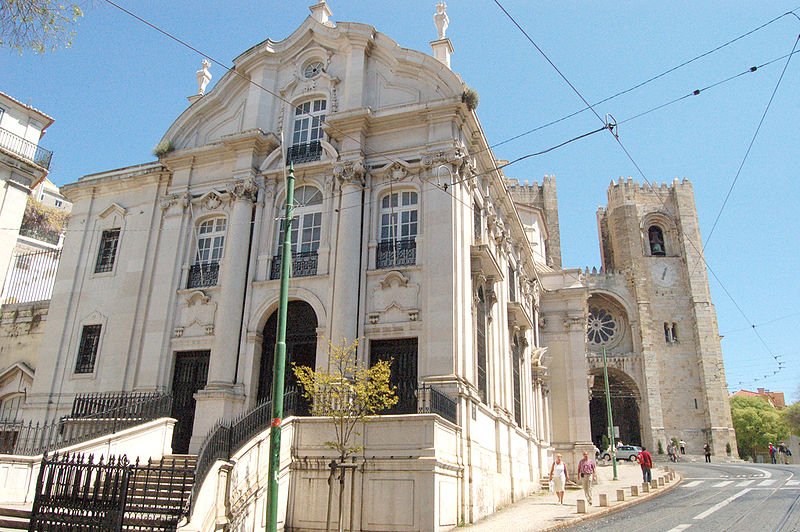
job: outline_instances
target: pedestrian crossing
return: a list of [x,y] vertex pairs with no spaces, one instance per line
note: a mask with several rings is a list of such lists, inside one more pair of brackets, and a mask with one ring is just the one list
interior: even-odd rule
[[800,489],[800,480],[790,480],[783,482],[776,479],[751,478],[744,480],[729,480],[707,479],[689,479],[680,486],[685,489],[694,488],[705,485],[717,488],[734,487],[738,488],[743,487],[784,489]]

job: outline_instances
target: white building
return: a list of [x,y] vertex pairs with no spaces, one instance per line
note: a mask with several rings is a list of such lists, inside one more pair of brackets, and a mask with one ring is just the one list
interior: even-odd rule
[[[41,420],[60,419],[79,392],[171,392],[176,425],[173,452],[196,452],[214,423],[244,413],[269,396],[274,353],[285,163],[292,160],[297,179],[287,345],[291,363],[326,368],[328,340],[362,338],[358,354],[365,363],[391,357],[400,404],[364,429],[359,478],[357,527],[379,530],[439,530],[474,521],[536,490],[555,450],[574,468],[583,450],[591,450],[590,395],[593,355],[587,347],[590,289],[601,290],[580,270],[562,269],[554,179],[523,186],[505,177],[492,153],[463,81],[449,68],[453,45],[446,37],[447,17],[440,5],[432,56],[404,48],[368,24],[333,22],[323,0],[297,30],[281,42],[262,41],[235,59],[233,68],[207,93],[208,65],[198,71],[199,93],[163,136],[159,161],[86,176],[61,190],[74,205],[32,391],[27,395],[26,414]],[[280,522],[294,529],[324,529],[329,430],[323,420],[298,417],[285,422]],[[255,530],[264,523],[265,437],[259,436],[235,452],[229,466],[215,466],[203,485],[189,529],[210,529],[224,522],[237,530]],[[428,413],[430,386],[454,400],[454,412]],[[665,433],[639,430],[648,446]]]

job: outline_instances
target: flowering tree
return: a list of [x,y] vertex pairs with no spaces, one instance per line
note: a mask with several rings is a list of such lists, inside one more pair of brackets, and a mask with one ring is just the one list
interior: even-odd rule
[[30,49],[37,53],[43,53],[49,50],[54,50],[60,46],[69,46],[74,35],[71,28],[83,14],[80,6],[83,2],[64,3],[52,0],[0,0],[0,46],[14,48],[21,52],[25,49]]
[[329,370],[317,370],[304,366],[293,366],[293,370],[302,389],[302,395],[312,404],[311,415],[331,418],[335,431],[335,440],[326,442],[327,446],[335,450],[342,462],[349,456],[362,450],[361,446],[354,444],[353,437],[359,435],[355,428],[368,416],[390,408],[399,401],[394,388],[390,383],[391,361],[380,361],[370,367],[357,359],[358,340],[349,343],[344,338],[339,344],[329,342]]

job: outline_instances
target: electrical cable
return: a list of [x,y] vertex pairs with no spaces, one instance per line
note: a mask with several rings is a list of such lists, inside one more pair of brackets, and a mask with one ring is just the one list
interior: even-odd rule
[[[601,122],[606,123],[593,107],[567,77],[561,71],[540,47],[498,0],[493,0],[497,5],[535,48],[546,60],[572,90],[584,103]],[[639,174],[649,186],[664,208],[670,211],[665,202],[645,174],[639,165],[614,131],[609,128],[610,132],[629,160],[637,170]],[[752,323],[727,288],[708,264],[702,252],[688,235],[684,235],[686,240],[695,250],[700,258],[723,289],[726,294],[748,323]],[[778,360],[755,328],[754,332],[773,359]],[[789,57],[793,55],[795,47]],[[798,16],[792,12],[788,12],[793,15]]]

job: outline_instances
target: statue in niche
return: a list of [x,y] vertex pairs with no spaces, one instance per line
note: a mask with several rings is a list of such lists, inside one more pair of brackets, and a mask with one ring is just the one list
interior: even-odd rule
[[446,31],[449,25],[449,18],[446,12],[446,2],[438,2],[436,6],[436,12],[433,17],[437,29],[438,35],[438,39],[441,40],[446,38]]
[[212,76],[209,69],[210,63],[207,59],[203,59],[201,65],[201,69],[196,72],[196,76],[198,85],[198,95],[204,95],[207,86],[211,80]]

